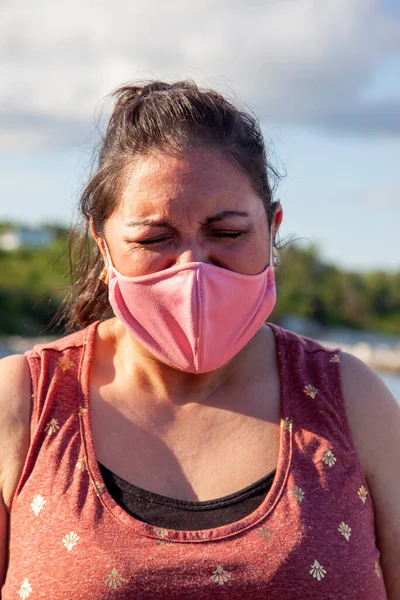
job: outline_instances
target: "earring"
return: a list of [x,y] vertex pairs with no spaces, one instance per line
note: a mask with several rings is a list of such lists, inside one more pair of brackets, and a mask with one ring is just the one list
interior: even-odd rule
[[101,281],[107,285],[108,281],[108,268],[106,267],[104,267],[101,273],[98,278]]
[[274,267],[276,267],[280,265],[280,261],[279,257],[275,255],[273,258],[273,263]]

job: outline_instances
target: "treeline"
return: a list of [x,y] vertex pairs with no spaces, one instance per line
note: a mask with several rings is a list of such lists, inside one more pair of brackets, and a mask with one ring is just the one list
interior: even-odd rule
[[23,248],[15,250],[0,250],[0,335],[15,335],[32,336],[49,334],[53,329],[50,325],[70,283],[67,239],[68,231],[60,227],[52,229],[54,240],[48,247],[30,248]]
[[374,271],[362,273],[344,271],[321,260],[318,250],[314,247],[303,249],[294,243],[284,247],[281,259],[282,265],[277,271],[278,300],[274,315],[277,322],[284,314],[293,314],[313,320],[324,326],[342,326],[357,329],[366,329],[388,334],[400,335],[400,270],[396,272]]
[[[285,315],[292,314],[312,320],[324,326],[342,326],[400,335],[400,272],[392,273],[377,271],[366,273],[356,273],[344,271],[321,260],[320,254],[315,247],[303,248],[295,242],[290,242],[280,252],[281,265],[276,271],[278,298],[271,320],[279,323]],[[55,239],[49,247],[36,249],[0,250],[0,335],[44,335],[51,332],[50,325],[70,283],[67,252],[67,230],[57,227],[52,229]]]

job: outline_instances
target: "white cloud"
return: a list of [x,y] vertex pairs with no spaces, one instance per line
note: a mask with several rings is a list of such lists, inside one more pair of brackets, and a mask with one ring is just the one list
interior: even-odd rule
[[400,107],[395,101],[367,102],[365,93],[382,61],[400,49],[400,22],[384,12],[379,0],[251,0],[245,3],[234,0],[171,1],[141,0],[69,0],[66,4],[52,0],[37,0],[33,3],[15,0],[2,8],[0,24],[0,42],[2,91],[0,97],[0,146],[4,149],[55,147],[83,141],[93,126],[93,114],[100,106],[102,97],[122,82],[137,78],[160,77],[170,79],[190,76],[205,84],[233,91],[259,114],[278,123],[287,122],[361,133],[400,134]]

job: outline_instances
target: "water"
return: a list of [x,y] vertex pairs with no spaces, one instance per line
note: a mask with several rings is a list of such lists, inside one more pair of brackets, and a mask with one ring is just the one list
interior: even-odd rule
[[378,373],[383,380],[394,396],[400,404],[400,374]]
[[10,350],[8,348],[5,344],[0,343],[0,359],[5,357],[11,354]]

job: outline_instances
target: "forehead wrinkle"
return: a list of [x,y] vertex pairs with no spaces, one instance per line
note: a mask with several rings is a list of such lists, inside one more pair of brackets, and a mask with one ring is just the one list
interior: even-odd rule
[[209,164],[203,165],[199,159],[194,166],[189,157],[183,157],[169,164],[161,161],[160,165],[154,156],[152,160],[140,162],[137,169],[132,172],[122,193],[122,199],[128,204],[136,196],[140,202],[144,201],[153,205],[165,194],[165,202],[167,206],[177,202],[181,203],[181,211],[185,202],[184,196],[203,195],[221,195],[226,188],[224,181],[227,175],[220,171],[221,165],[213,163],[211,168]]

